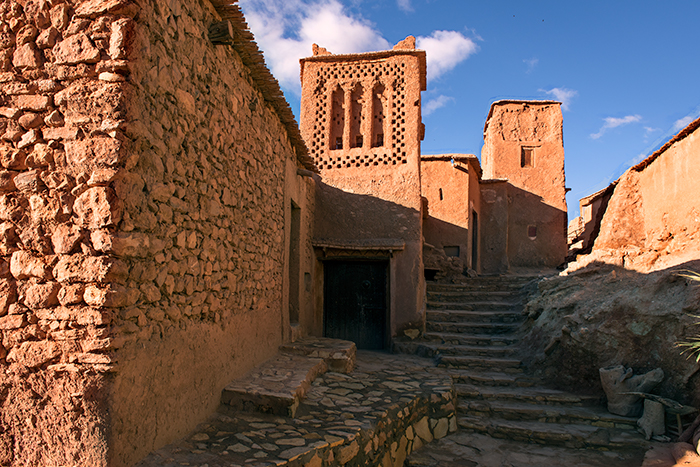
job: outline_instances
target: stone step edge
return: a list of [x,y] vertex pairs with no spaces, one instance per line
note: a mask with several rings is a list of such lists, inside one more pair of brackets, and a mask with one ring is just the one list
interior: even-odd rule
[[[540,422],[521,422],[506,420],[501,421],[464,416],[459,416],[458,421],[460,428],[469,431],[484,433],[496,437],[534,443],[555,445],[579,448],[616,449],[647,449],[651,444],[645,440],[643,436],[630,430],[626,430],[596,427],[590,425],[576,424],[564,425]],[[582,435],[574,434],[574,430],[579,431]]]
[[[482,415],[492,420],[519,421],[503,415],[523,414],[523,418],[518,419],[521,421],[527,421],[563,425],[576,424],[583,424],[605,428],[635,430],[637,419],[617,416],[601,409],[597,410],[590,406],[576,406],[564,404],[542,404],[522,402],[489,401],[477,399],[463,400],[460,396],[460,401],[458,405],[458,413],[473,416],[476,409],[465,406],[469,404],[482,404],[488,409],[489,415]],[[557,418],[557,421],[541,420],[543,418]],[[536,411],[546,412],[537,417]]]
[[282,344],[279,348],[280,352],[290,355],[304,356],[314,358],[322,358],[328,366],[329,371],[338,372],[348,374],[354,369],[357,350],[355,342],[338,339],[311,337],[306,337],[293,342]]
[[541,385],[533,386],[526,389],[519,387],[514,387],[510,389],[498,388],[491,386],[478,385],[466,383],[454,382],[455,389],[461,401],[481,401],[489,403],[505,403],[552,406],[561,406],[570,405],[578,407],[594,407],[603,410],[602,398],[595,396],[582,395],[553,390]]
[[[393,348],[397,350],[414,348],[414,352],[433,357],[438,355],[449,356],[471,356],[476,357],[486,353],[499,354],[509,354],[517,352],[518,347],[514,345],[477,345],[434,343],[423,342],[393,342]],[[402,351],[398,353],[413,353],[409,352]]]
[[[318,375],[325,373],[329,368],[323,359],[291,355],[278,355],[251,370],[247,375],[230,383],[222,390],[221,403],[243,412],[251,412],[270,413],[283,416],[294,417],[299,404],[304,397],[311,384]],[[289,372],[290,366],[297,366],[296,370],[292,369],[289,377],[282,383],[283,378],[269,376],[277,369]]]

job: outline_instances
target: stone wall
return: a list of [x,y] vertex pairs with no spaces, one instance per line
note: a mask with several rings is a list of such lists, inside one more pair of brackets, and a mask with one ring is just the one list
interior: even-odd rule
[[696,120],[643,162],[629,170],[612,185],[612,195],[603,214],[599,233],[595,239],[591,254],[580,258],[570,269],[576,269],[596,260],[644,272],[662,269],[700,257],[697,239],[700,235],[700,200],[697,196],[697,181],[700,176],[700,120]]
[[[210,24],[221,20],[220,11],[206,1],[21,1],[9,0],[0,5],[0,134],[0,246],[1,405],[0,463],[14,465],[129,465],[155,448],[183,435],[217,406],[223,385],[276,352],[278,344],[289,336],[289,288],[287,226],[292,198],[302,211],[302,223],[309,222],[314,181],[295,174],[299,150],[290,131],[249,68],[233,46],[211,44],[206,33]],[[309,239],[301,238],[300,268],[311,268]],[[306,223],[301,234],[307,236],[311,227]]]
[[114,228],[123,219],[123,206],[118,200],[112,183],[119,169],[127,164],[123,126],[126,115],[125,82],[128,72],[125,59],[134,10],[119,1],[105,2],[24,1],[6,0],[0,6],[0,244],[0,424],[0,463],[4,465],[104,465],[107,457],[107,399],[114,359],[110,353],[118,344],[111,329],[115,319],[114,303],[133,295],[115,293],[127,279],[128,266],[102,251],[102,234]]

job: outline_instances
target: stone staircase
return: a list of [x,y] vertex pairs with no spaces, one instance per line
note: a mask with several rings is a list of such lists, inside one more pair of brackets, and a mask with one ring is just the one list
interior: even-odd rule
[[535,378],[529,375],[518,357],[518,339],[522,323],[523,287],[536,278],[523,276],[475,277],[465,284],[448,284],[428,283],[426,332],[421,340],[395,342],[394,350],[435,358],[438,366],[447,368],[453,379],[458,397],[458,424],[462,430],[519,441],[574,448],[596,448],[605,450],[646,449],[648,443],[636,431],[636,419],[609,414],[598,397],[573,394],[548,388]]

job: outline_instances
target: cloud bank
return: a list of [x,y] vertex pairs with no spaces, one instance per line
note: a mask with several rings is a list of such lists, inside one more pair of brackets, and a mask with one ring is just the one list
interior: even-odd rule
[[593,139],[599,139],[607,130],[626,125],[633,123],[640,122],[643,118],[639,115],[629,115],[622,118],[608,117],[604,119],[604,124],[601,128],[598,133],[591,134],[590,137]]

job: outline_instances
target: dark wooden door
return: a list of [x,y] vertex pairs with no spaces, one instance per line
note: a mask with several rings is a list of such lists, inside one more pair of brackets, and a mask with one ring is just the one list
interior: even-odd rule
[[324,265],[324,333],[326,337],[343,339],[355,342],[359,349],[379,350],[385,348],[387,323],[387,279],[388,263],[379,261],[326,261]]

